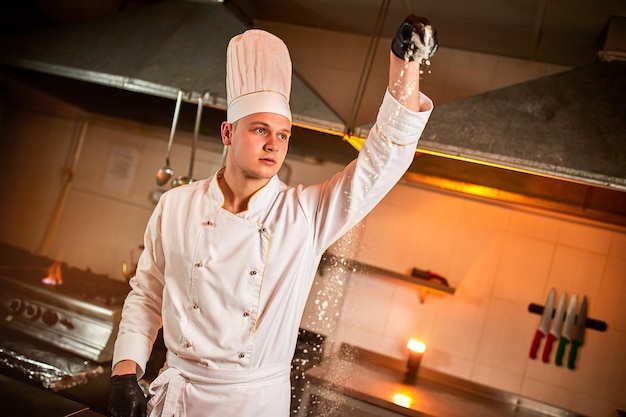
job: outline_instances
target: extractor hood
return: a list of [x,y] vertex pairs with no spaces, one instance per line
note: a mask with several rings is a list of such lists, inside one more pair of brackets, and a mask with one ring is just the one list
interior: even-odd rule
[[[0,65],[21,68],[146,94],[172,99],[176,99],[179,90],[184,90],[184,101],[195,102],[200,94],[208,97],[207,106],[219,109],[226,109],[226,50],[229,40],[246,29],[245,25],[220,2],[163,1],[80,22],[54,27],[6,39],[0,40]],[[323,131],[342,132],[346,129],[340,118],[294,73],[292,84],[291,106],[295,125]]]
[[[404,180],[501,200],[551,209],[580,216],[626,225],[626,96],[626,64],[622,61],[603,62],[453,102],[436,106],[422,138],[415,160]],[[226,47],[231,37],[245,30],[246,26],[221,2],[174,1],[159,2],[76,23],[59,26],[0,40],[0,63],[3,72],[23,80],[91,112],[169,125],[172,110],[179,88],[185,91],[186,106],[194,106],[199,94],[208,97],[207,106],[216,112],[205,112],[203,117],[214,117],[206,126],[218,127],[226,107],[225,76]],[[291,104],[296,128],[289,152],[344,163],[355,157],[356,152],[348,143],[358,144],[366,135],[369,127],[349,127],[295,72],[293,79]],[[184,121],[184,114],[196,114],[192,111],[181,112],[181,127],[192,126],[193,120]]]

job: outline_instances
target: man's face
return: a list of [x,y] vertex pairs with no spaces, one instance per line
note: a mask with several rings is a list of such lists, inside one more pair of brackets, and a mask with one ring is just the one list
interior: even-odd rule
[[232,124],[226,122],[222,123],[222,139],[224,144],[229,146],[227,166],[248,179],[269,179],[277,173],[281,167],[286,156],[291,130],[291,122],[284,116],[273,113],[255,113],[244,117]]

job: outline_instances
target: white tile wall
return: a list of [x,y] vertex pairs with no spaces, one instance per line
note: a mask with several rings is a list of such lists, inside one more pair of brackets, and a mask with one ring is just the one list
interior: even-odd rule
[[[427,270],[440,261],[435,251],[446,253],[449,258],[443,273],[457,289],[453,296],[427,295],[424,304],[419,303],[417,289],[408,284],[387,279],[388,283],[396,286],[396,295],[390,300],[386,297],[368,299],[368,308],[373,314],[359,317],[362,321],[381,323],[377,314],[388,316],[386,327],[377,330],[370,328],[353,339],[347,332],[337,336],[342,340],[400,358],[404,356],[403,345],[411,337],[421,338],[429,345],[421,365],[592,416],[611,416],[615,409],[626,405],[626,319],[621,300],[626,292],[626,257],[624,250],[626,231],[548,213],[527,210],[400,185],[366,218],[358,255],[361,261],[406,274],[413,265]],[[574,370],[554,365],[554,350],[549,363],[529,359],[530,344],[540,317],[527,311],[529,303],[544,304],[547,293],[551,287],[568,294],[586,295],[589,299],[589,316],[608,323],[608,332],[588,330]],[[358,306],[362,301],[357,294],[367,290],[354,288],[346,294],[346,305]],[[448,207],[440,216],[432,215],[434,206]],[[431,236],[434,251],[419,245]],[[456,230],[456,239],[445,239],[448,230]],[[351,316],[350,326],[359,328],[358,317]],[[351,284],[375,285],[361,279]],[[381,334],[389,342],[380,343]],[[445,237],[437,243],[440,233]]]

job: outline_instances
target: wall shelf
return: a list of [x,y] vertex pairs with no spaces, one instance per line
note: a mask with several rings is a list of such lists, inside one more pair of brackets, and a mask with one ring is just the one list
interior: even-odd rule
[[323,276],[326,269],[343,267],[352,272],[370,275],[380,275],[420,286],[420,303],[424,302],[426,294],[430,293],[434,293],[442,295],[450,295],[454,294],[456,289],[448,285],[446,280],[442,277],[429,271],[423,271],[414,267],[411,275],[402,274],[363,263],[331,254],[327,252],[323,256],[318,269],[319,274]]

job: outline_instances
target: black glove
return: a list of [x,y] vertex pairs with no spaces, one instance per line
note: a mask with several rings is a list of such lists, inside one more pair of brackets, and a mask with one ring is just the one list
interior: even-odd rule
[[394,54],[399,58],[408,61],[413,61],[417,59],[421,62],[428,59],[436,52],[438,45],[436,31],[430,24],[426,18],[409,15],[399,28],[392,42],[391,49]]
[[139,385],[135,374],[128,374],[126,375],[111,376],[111,388],[108,401],[108,410],[111,417],[146,417],[147,400],[142,390]]

